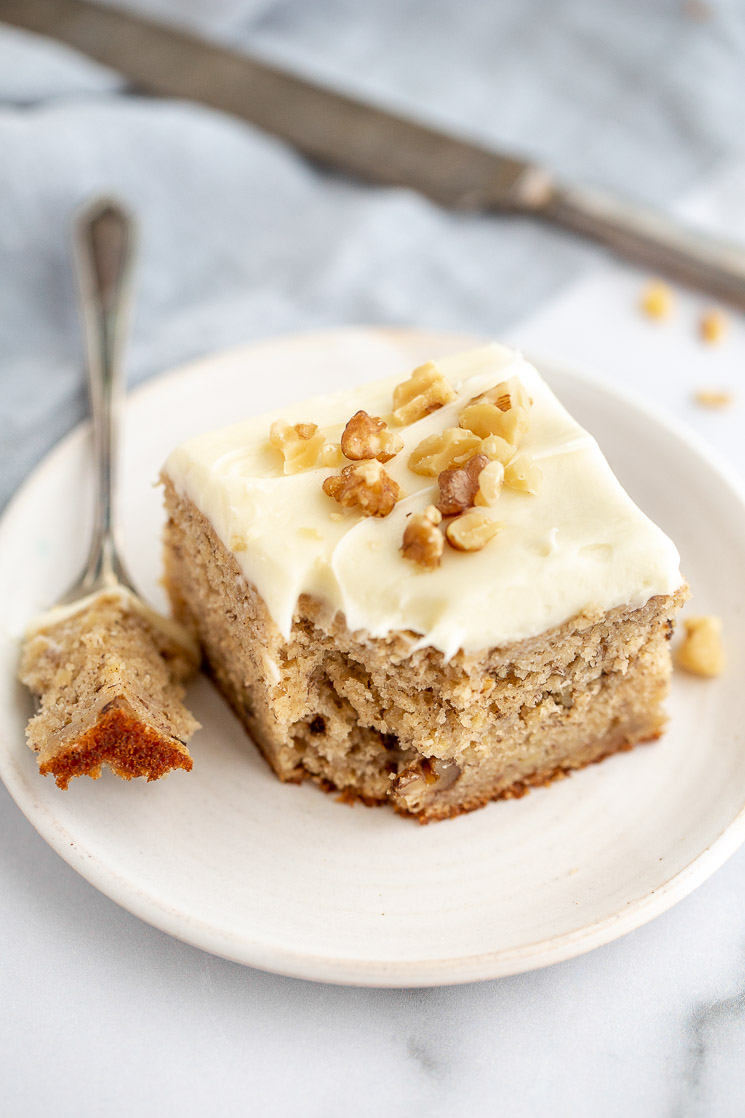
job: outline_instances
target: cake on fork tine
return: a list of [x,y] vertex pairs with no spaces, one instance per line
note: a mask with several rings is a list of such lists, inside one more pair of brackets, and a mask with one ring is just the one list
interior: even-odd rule
[[200,726],[183,704],[184,681],[198,668],[198,650],[176,624],[154,612],[122,585],[50,610],[30,628],[22,647],[19,678],[39,699],[39,710],[28,723],[26,734],[29,747],[35,752],[41,775],[53,775],[59,788],[67,789],[71,778],[84,775],[97,779],[106,765],[123,780],[141,777],[154,781],[173,769],[192,770],[192,760],[186,743]]
[[369,803],[388,803],[423,822],[450,817],[541,784],[661,733],[670,670],[669,639],[675,613],[688,595],[674,544],[630,501],[592,438],[568,414],[533,367],[518,353],[494,344],[369,385],[321,397],[190,440],[171,452],[163,472],[168,519],[165,534],[166,580],[177,618],[197,631],[213,678],[280,779],[296,782],[308,779]]

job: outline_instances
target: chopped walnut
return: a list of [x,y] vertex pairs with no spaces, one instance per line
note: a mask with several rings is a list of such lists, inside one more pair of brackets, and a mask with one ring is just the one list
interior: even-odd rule
[[726,333],[727,325],[727,321],[725,316],[722,311],[716,308],[711,308],[705,312],[701,317],[699,325],[700,336],[704,342],[711,344],[716,344],[720,342]]
[[[504,413],[493,403],[483,401],[468,406],[461,413],[459,417],[459,423],[461,427],[470,430],[482,438],[497,435],[513,445],[517,444],[518,439],[513,437],[513,431],[507,431],[506,413]],[[517,417],[511,416],[513,421]],[[512,422],[511,427],[516,426]]]
[[516,456],[505,468],[504,475],[504,484],[513,489],[534,495],[538,493],[542,479],[542,474],[539,468],[527,454]]
[[660,320],[669,317],[673,307],[673,293],[669,286],[662,281],[656,280],[649,283],[641,296],[640,305],[642,310],[648,317]]
[[479,488],[479,477],[482,470],[491,462],[485,454],[476,454],[463,467],[446,469],[438,475],[439,494],[438,507],[443,516],[455,516],[472,507]]
[[470,402],[474,403],[485,402],[495,404],[503,413],[515,408],[529,411],[532,403],[527,391],[518,377],[512,377],[506,381],[500,382],[491,389],[482,393]]
[[502,410],[496,402],[484,400],[467,406],[459,416],[460,427],[470,430],[484,439],[494,435],[500,437],[507,443],[516,447],[529,427],[529,414],[528,409],[520,406]]
[[322,448],[320,458],[320,464],[327,468],[335,468],[341,466],[344,462],[344,455],[339,444],[326,443]]
[[440,565],[444,544],[444,538],[438,527],[442,518],[438,509],[431,505],[423,512],[415,514],[410,517],[405,528],[401,550],[403,557],[427,569],[434,569]]
[[511,394],[507,391],[502,391],[493,401],[500,411],[505,412],[509,411],[512,406],[513,408],[513,400]]
[[716,409],[725,408],[731,406],[734,401],[734,397],[732,393],[726,390],[699,389],[694,394],[694,399],[697,404],[703,407]]
[[478,478],[478,489],[473,503],[478,506],[491,506],[495,504],[501,492],[504,483],[505,469],[504,465],[498,460],[489,460],[480,472]]
[[388,430],[386,423],[382,418],[372,417],[364,410],[360,410],[349,420],[341,437],[341,449],[345,457],[353,461],[375,459],[384,463],[391,459],[402,449],[403,443],[400,438]]
[[293,425],[282,419],[278,419],[271,424],[269,440],[272,446],[281,452],[284,460],[283,471],[285,475],[294,474],[319,465],[319,457],[324,449],[325,437],[315,424],[300,423]]
[[394,788],[396,793],[416,802],[435,793],[440,794],[452,786],[462,773],[461,767],[454,761],[423,757],[419,756],[399,773],[395,781]]
[[459,419],[460,426],[474,432],[484,439],[497,436],[515,448],[529,427],[529,413],[531,401],[525,389],[518,378],[514,377],[496,385],[492,389],[477,396],[461,413]]
[[481,452],[485,454],[491,459],[499,462],[505,467],[515,455],[517,448],[498,435],[492,435],[482,440]]
[[448,524],[446,535],[449,544],[456,550],[469,552],[481,550],[496,534],[501,527],[500,523],[492,519],[487,511],[482,508],[472,508]]
[[396,386],[393,393],[393,421],[399,425],[409,424],[420,419],[455,399],[456,393],[434,363],[428,362],[414,370],[408,380]]
[[482,439],[495,434],[501,434],[501,418],[503,414],[494,403],[484,400],[471,403],[461,411],[459,418],[459,426],[472,431]]
[[677,651],[676,662],[678,666],[692,673],[709,677],[718,676],[725,668],[725,655],[721,637],[722,624],[718,617],[710,615],[685,618],[685,636]]
[[327,477],[323,483],[323,491],[345,508],[357,507],[364,516],[384,517],[390,514],[401,494],[400,487],[386,472],[377,460],[372,459],[345,466],[340,474]]
[[447,428],[440,434],[434,434],[422,440],[409,456],[408,465],[413,472],[420,475],[433,477],[438,476],[444,470],[462,465],[481,450],[481,439],[472,432],[459,428]]

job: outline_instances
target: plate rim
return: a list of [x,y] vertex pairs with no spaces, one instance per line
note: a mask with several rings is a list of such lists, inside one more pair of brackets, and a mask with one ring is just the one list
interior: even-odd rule
[[[216,956],[283,976],[340,985],[405,988],[460,984],[493,979],[539,969],[570,959],[619,939],[672,908],[716,872],[745,841],[745,798],[739,810],[709,845],[661,884],[617,912],[569,932],[511,948],[476,954],[418,961],[365,960],[314,955],[239,937],[185,911],[170,911],[124,879],[99,859],[95,861],[79,850],[72,835],[35,798],[13,761],[12,750],[4,741],[5,730],[0,730],[0,776],[17,807],[51,849],[95,888],[119,906],[164,933]],[[577,362],[563,360],[528,346],[529,359],[615,399],[637,411],[673,436],[687,451],[704,460],[745,511],[745,480],[717,451],[683,421],[662,413],[640,393]],[[218,360],[230,360],[265,346],[316,343],[342,335],[388,334],[402,340],[436,339],[435,343],[479,344],[484,338],[455,331],[433,331],[425,328],[358,325],[269,336],[219,350],[171,367],[139,384],[127,395],[140,401],[199,368]],[[84,418],[45,454],[25,478],[0,515],[0,546],[25,500],[72,445],[86,437],[89,421]]]

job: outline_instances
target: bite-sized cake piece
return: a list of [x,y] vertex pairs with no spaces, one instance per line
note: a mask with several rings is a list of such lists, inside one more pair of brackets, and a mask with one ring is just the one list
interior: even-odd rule
[[100,592],[69,607],[59,607],[42,617],[27,637],[21,654],[20,679],[40,700],[40,709],[27,726],[27,742],[37,754],[41,774],[54,774],[58,787],[67,788],[70,778],[84,774],[97,779],[106,764],[122,779],[144,776],[151,781],[176,768],[191,770],[193,764],[186,744],[199,725],[182,703],[184,681],[198,666],[197,649],[179,627],[151,611],[125,589]]
[[168,517],[165,540],[167,582],[177,618],[196,628],[214,678],[280,779],[297,782],[307,778],[370,803],[385,802],[425,823],[479,807],[491,799],[518,796],[532,786],[661,734],[671,664],[668,644],[675,612],[687,596],[675,546],[628,498],[592,438],[568,415],[533,367],[518,354],[495,344],[367,386],[321,397],[193,439],[172,452],[163,471]]

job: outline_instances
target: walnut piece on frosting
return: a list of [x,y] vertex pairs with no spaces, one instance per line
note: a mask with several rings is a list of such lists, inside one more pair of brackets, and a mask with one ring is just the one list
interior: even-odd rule
[[409,379],[396,386],[393,392],[393,403],[394,409],[392,417],[396,424],[405,425],[416,421],[455,399],[456,394],[452,387],[433,362],[428,362],[413,371]]
[[354,461],[374,459],[384,463],[390,460],[402,449],[403,443],[401,438],[389,431],[385,422],[382,418],[371,416],[363,410],[359,410],[348,422],[341,437],[341,449],[346,458]]
[[512,445],[499,435],[491,435],[482,440],[481,448],[481,452],[487,455],[487,457],[500,463],[505,467],[512,459],[516,453],[516,447]]
[[518,377],[511,377],[506,381],[500,382],[492,388],[480,394],[473,402],[485,401],[494,404],[503,412],[507,412],[513,409],[520,409],[528,412],[532,404],[529,394]]
[[343,465],[345,457],[339,444],[333,443],[327,443],[322,448],[320,458],[320,465],[327,468],[335,468]]
[[459,423],[461,427],[472,431],[484,439],[491,436],[499,436],[507,443],[516,448],[529,427],[529,411],[531,403],[526,391],[518,379],[513,377],[475,398],[460,414]]
[[314,424],[300,423],[293,425],[282,419],[272,422],[269,439],[271,445],[283,455],[283,471],[285,475],[294,474],[317,466],[325,445],[325,434]]
[[721,674],[725,666],[725,655],[721,637],[722,624],[718,617],[711,615],[688,617],[684,620],[685,636],[676,653],[676,662],[678,666],[694,674],[711,677]]
[[327,477],[323,483],[323,491],[345,508],[357,507],[364,516],[385,517],[391,513],[401,494],[400,486],[386,472],[379,461],[371,459],[345,466],[340,474]]
[[437,507],[443,516],[456,516],[473,506],[479,489],[479,478],[482,470],[491,462],[485,454],[476,454],[463,466],[444,470],[438,475],[439,496]]
[[478,474],[478,487],[473,503],[478,506],[491,506],[495,504],[502,490],[505,473],[505,466],[499,460],[489,460]]
[[[441,516],[453,517],[445,530],[446,540],[457,551],[475,551],[482,549],[497,533],[502,525],[489,514],[505,485],[524,493],[537,494],[542,478],[541,471],[528,454],[517,454],[519,444],[529,427],[532,401],[519,377],[512,377],[473,397],[458,415],[459,427],[448,427],[423,439],[410,454],[407,465],[416,474],[437,478],[439,492],[436,510]],[[439,565],[441,550],[437,525],[428,511],[410,519],[402,553],[425,567]],[[423,549],[432,547],[433,562],[419,560],[415,549]],[[435,366],[415,370],[414,377]]]
[[437,477],[443,470],[463,465],[475,454],[480,452],[482,440],[471,431],[453,427],[445,429],[440,435],[434,434],[422,440],[412,452],[408,461],[408,466],[414,473],[424,476]]
[[404,533],[401,551],[403,557],[426,569],[434,569],[440,565],[444,544],[444,538],[438,527],[442,518],[438,509],[431,505],[423,512],[412,515],[409,519]]
[[499,522],[492,519],[487,510],[482,508],[472,508],[448,524],[446,531],[446,535],[448,542],[455,550],[469,552],[480,550],[495,536],[501,526]]
[[504,469],[504,484],[512,489],[534,495],[538,493],[542,479],[542,474],[539,468],[527,454],[522,454],[513,459]]

